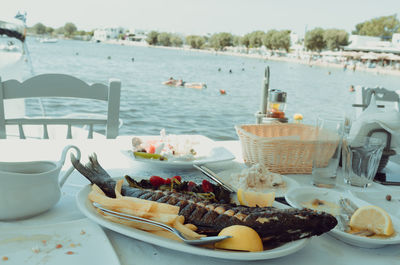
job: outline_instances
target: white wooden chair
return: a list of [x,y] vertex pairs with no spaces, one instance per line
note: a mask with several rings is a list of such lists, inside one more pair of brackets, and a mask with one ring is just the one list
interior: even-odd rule
[[[72,139],[72,126],[88,126],[88,138],[93,138],[93,125],[104,125],[106,128],[106,138],[114,138],[118,137],[119,123],[120,95],[121,91],[121,82],[115,79],[111,79],[108,85],[97,83],[90,85],[83,81],[73,76],[62,74],[41,74],[28,79],[22,83],[14,79],[2,81],[0,76],[0,139],[7,139],[6,126],[11,125],[18,126],[19,136],[20,139],[26,139],[24,128],[25,125],[36,125],[43,126],[43,139],[49,139],[48,125],[64,125],[67,129],[66,139]],[[108,109],[106,117],[102,118],[94,117],[95,118],[86,117],[82,118],[66,117],[38,117],[8,118],[5,116],[4,101],[10,99],[18,99],[20,98],[24,99],[29,98],[71,98],[90,99],[104,101],[108,102]]]

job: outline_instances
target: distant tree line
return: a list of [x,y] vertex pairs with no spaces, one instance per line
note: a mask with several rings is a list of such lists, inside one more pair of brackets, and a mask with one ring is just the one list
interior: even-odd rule
[[28,33],[40,35],[47,35],[52,36],[59,35],[63,35],[68,38],[72,38],[75,36],[83,36],[87,35],[89,36],[93,36],[93,31],[88,31],[90,32],[82,31],[84,30],[78,31],[78,30],[74,23],[69,22],[64,25],[64,26],[57,28],[48,27],[41,23],[37,23],[32,27],[28,29]]
[[[279,31],[274,29],[266,32],[259,30],[240,36],[225,32],[217,33],[205,36],[195,35],[191,35],[184,37],[178,34],[163,32],[152,31],[147,34],[146,40],[148,44],[153,45],[180,47],[185,44],[195,49],[213,49],[217,51],[223,50],[227,47],[236,47],[241,46],[247,49],[265,47],[271,50],[280,50],[288,52],[291,45],[290,30],[283,30]],[[349,35],[345,30],[335,29],[323,29],[318,27],[306,32],[304,39],[304,44],[307,50],[313,51],[330,50],[338,50],[342,47],[348,45]],[[379,37],[384,40],[390,40],[394,33],[400,33],[400,22],[395,15],[379,17],[357,24],[351,34]],[[41,23],[35,24],[32,28],[28,29],[30,33],[41,35],[63,35],[69,38],[76,36],[93,36],[93,31],[87,32],[83,31],[79,31],[73,23],[70,22],[59,28],[47,27]],[[123,38],[123,34],[121,34],[120,38]]]
[[400,33],[400,22],[395,14],[390,16],[384,16],[376,18],[360,23],[355,26],[356,29],[351,33],[357,35],[373,36],[380,37],[383,39],[391,39],[394,33]]
[[[283,50],[288,52],[291,45],[290,30],[270,30],[266,32],[262,31],[256,31],[240,36],[236,36],[226,32],[216,33],[210,36],[189,35],[184,39],[178,35],[174,35],[169,33],[163,32],[151,31],[148,35],[146,41],[151,45],[174,46],[178,47],[183,45],[184,43],[195,49],[211,48],[217,50],[223,50],[227,47],[234,46],[243,46],[247,48],[259,48],[263,46],[271,50]],[[345,30],[335,29],[323,29],[318,27],[307,32],[304,38],[304,44],[307,50],[314,51],[321,51],[326,49],[334,51],[349,44],[349,34]],[[351,34],[381,37],[383,40],[390,39],[395,32],[400,33],[400,22],[395,15],[376,18],[357,24],[355,29]],[[174,42],[171,41],[173,35]],[[175,41],[179,39],[182,41]]]
[[156,31],[152,31],[148,33],[146,41],[151,45],[171,46],[177,47],[181,47],[183,44],[183,40],[179,35],[165,32],[160,33]]
[[290,30],[285,30],[283,31],[272,31],[267,34],[261,31],[257,31],[241,36],[236,36],[226,32],[216,33],[210,36],[189,35],[184,38],[178,35],[165,32],[152,31],[148,33],[146,41],[151,45],[172,46],[179,47],[186,44],[195,49],[211,48],[217,50],[223,50],[227,47],[232,46],[238,46],[242,45],[248,48],[258,48],[263,45],[276,49],[284,49],[288,51],[290,46]]

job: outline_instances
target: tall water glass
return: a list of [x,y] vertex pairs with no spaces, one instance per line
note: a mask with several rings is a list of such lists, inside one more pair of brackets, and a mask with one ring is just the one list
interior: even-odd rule
[[312,184],[318,187],[332,188],[335,187],[336,183],[338,169],[341,152],[342,141],[343,137],[344,118],[340,116],[331,116],[327,117],[319,116],[316,122],[314,151],[313,155],[312,178]]
[[385,142],[383,139],[371,137],[358,137],[352,140],[350,137],[346,137],[343,142],[342,159],[343,175],[345,183],[359,187],[368,187],[372,182],[377,172],[380,161],[385,146]]

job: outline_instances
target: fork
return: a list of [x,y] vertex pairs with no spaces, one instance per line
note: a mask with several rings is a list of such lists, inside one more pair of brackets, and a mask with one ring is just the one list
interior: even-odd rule
[[125,220],[133,221],[153,225],[159,227],[165,230],[173,233],[179,237],[184,242],[191,245],[204,245],[213,243],[218,242],[231,237],[232,236],[218,236],[204,237],[197,239],[190,238],[186,235],[184,235],[176,229],[166,224],[147,219],[135,216],[114,211],[103,207],[99,204],[93,201],[93,206],[108,215],[119,218]]

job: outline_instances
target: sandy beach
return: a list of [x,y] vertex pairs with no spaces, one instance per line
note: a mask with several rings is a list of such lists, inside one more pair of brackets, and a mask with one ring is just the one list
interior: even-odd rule
[[[324,67],[343,68],[345,64],[341,63],[334,63],[325,61],[321,59],[313,60],[304,59],[298,58],[294,58],[294,56],[270,56],[259,54],[254,54],[238,52],[224,51],[220,51],[201,49],[195,49],[187,47],[174,47],[158,46],[148,45],[147,43],[143,43],[121,40],[109,40],[103,43],[132,46],[139,46],[153,48],[169,49],[178,50],[182,50],[194,52],[198,52],[216,54],[221,55],[242,57],[275,61],[279,61],[295,63],[303,64],[308,65],[311,67],[315,66],[320,67]],[[374,68],[369,68],[363,65],[357,65],[356,71],[362,71],[367,72],[372,74],[383,75],[389,75],[400,76],[400,69],[395,69],[388,66],[384,67],[378,65]],[[354,71],[351,69],[347,69],[347,71]]]

